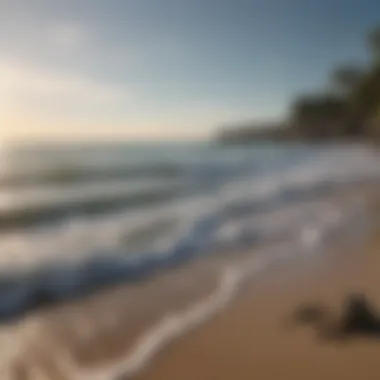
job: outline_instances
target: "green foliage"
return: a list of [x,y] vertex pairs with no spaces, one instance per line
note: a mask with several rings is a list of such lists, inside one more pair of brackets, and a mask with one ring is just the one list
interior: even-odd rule
[[333,71],[332,76],[332,82],[334,86],[340,93],[348,95],[353,92],[356,87],[360,85],[361,82],[365,76],[364,70],[359,67],[352,65],[346,65],[348,66],[343,66]]
[[293,115],[295,127],[300,135],[310,138],[328,138],[340,135],[342,132],[342,121],[345,115],[345,103],[343,99],[337,96],[325,94],[320,95],[310,95],[299,98],[295,103],[293,107]]
[[380,27],[378,27],[374,29],[369,33],[368,40],[371,52],[372,53],[375,60],[379,60],[380,56]]
[[295,103],[292,110],[292,116],[294,127],[300,136],[309,137],[318,137],[322,138],[358,136],[369,137],[380,137],[380,27],[369,33],[369,42],[373,59],[368,69],[361,68],[354,65],[341,66],[332,72],[331,78],[333,93],[326,93],[318,95],[303,95]]

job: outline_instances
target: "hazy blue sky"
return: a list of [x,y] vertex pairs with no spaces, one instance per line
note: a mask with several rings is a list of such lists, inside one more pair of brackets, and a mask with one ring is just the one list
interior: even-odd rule
[[10,0],[0,0],[0,139],[39,138],[168,138],[191,138],[205,135],[220,123],[242,119],[276,119],[284,115],[291,100],[299,92],[327,86],[326,76],[331,67],[342,62],[365,62],[368,56],[364,39],[368,30],[380,23],[380,0]]

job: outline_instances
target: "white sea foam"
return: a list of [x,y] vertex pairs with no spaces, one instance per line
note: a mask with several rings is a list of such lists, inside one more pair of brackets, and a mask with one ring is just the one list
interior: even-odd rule
[[60,352],[57,364],[65,374],[74,380],[108,380],[115,379],[121,376],[127,377],[135,374],[146,366],[162,348],[175,339],[206,321],[226,306],[237,292],[241,283],[249,274],[258,272],[264,269],[269,263],[269,259],[261,257],[253,259],[239,266],[232,266],[225,269],[221,275],[219,285],[216,290],[196,303],[187,307],[184,311],[176,314],[168,314],[155,325],[150,328],[141,336],[136,345],[128,355],[128,356],[106,366],[99,368],[84,369],[77,366],[71,357],[69,352]]
[[[362,148],[331,148],[324,151],[325,156],[317,155],[311,159],[299,162],[284,169],[273,170],[235,181],[230,181],[208,193],[207,192],[174,202],[162,204],[133,212],[121,213],[111,216],[102,216],[98,218],[72,217],[66,223],[52,228],[13,233],[1,237],[0,241],[1,259],[0,268],[10,270],[16,267],[26,269],[51,261],[81,261],[86,260],[93,255],[103,251],[105,255],[115,252],[139,254],[139,252],[126,252],[129,248],[122,245],[120,237],[125,237],[158,221],[172,218],[176,225],[178,231],[168,231],[167,235],[144,246],[149,251],[160,251],[164,247],[170,247],[170,240],[173,244],[183,235],[191,232],[194,223],[208,216],[217,214],[227,207],[236,204],[243,205],[258,202],[269,202],[279,196],[288,189],[302,190],[306,192],[325,182],[343,182],[351,180],[380,178],[380,159],[378,153]],[[237,163],[244,163],[243,158],[249,155],[245,153],[238,156]]]

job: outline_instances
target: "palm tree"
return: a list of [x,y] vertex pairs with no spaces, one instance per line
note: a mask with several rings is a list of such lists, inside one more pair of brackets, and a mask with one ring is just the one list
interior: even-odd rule
[[369,33],[369,37],[368,39],[370,48],[374,58],[377,62],[380,60],[380,27],[378,27],[374,29]]
[[324,138],[342,134],[343,122],[345,115],[345,105],[344,98],[330,94],[320,93],[322,94],[306,95],[299,97],[293,105],[292,114],[292,121],[296,129],[301,136],[316,138]]
[[352,94],[353,92],[358,86],[364,77],[364,71],[360,68],[354,65],[347,65],[339,68],[332,72],[331,76],[332,80],[333,87],[342,95],[346,96]]

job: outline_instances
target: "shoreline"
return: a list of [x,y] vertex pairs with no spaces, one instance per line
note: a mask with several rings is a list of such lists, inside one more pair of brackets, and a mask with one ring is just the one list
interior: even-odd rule
[[[13,337],[21,348],[11,360],[10,373],[18,379],[28,375],[36,367],[50,380],[113,380],[111,375],[131,374],[130,378],[136,378],[159,379],[161,362],[169,355],[170,362],[176,362],[171,353],[174,347],[178,347],[178,352],[184,352],[178,362],[184,361],[181,367],[186,368],[186,360],[192,359],[193,355],[188,356],[188,341],[207,331],[235,311],[240,303],[247,305],[247,294],[251,293],[259,298],[268,292],[263,283],[278,283],[283,277],[296,278],[301,275],[305,281],[309,281],[307,274],[318,272],[318,268],[336,258],[339,265],[342,256],[336,252],[349,251],[363,243],[365,237],[357,227],[358,219],[354,224],[342,225],[336,230],[322,230],[315,235],[315,231],[301,239],[298,247],[290,240],[288,247],[281,242],[273,242],[268,252],[268,247],[251,247],[246,250],[211,254],[182,266],[168,270],[152,278],[132,284],[116,286],[87,297],[38,312],[15,324]],[[379,201],[375,186],[365,189],[345,192],[336,199],[330,199],[331,205],[352,205],[358,195],[366,195],[365,200],[370,202],[370,208],[378,217]],[[226,332],[235,333],[240,329],[240,321],[230,322],[209,341],[202,338],[201,343],[195,343],[196,350],[223,338]],[[239,271],[226,281],[227,287],[223,288],[223,273],[227,273],[232,267]],[[338,234],[346,234],[351,240],[341,244]],[[249,345],[241,351],[240,345],[230,346],[245,355],[246,350],[251,351]],[[270,287],[270,293],[276,293],[275,298],[281,298],[282,286],[275,291]],[[170,371],[162,378],[182,378],[178,372],[175,376]],[[285,215],[275,214],[275,220],[280,221]],[[246,310],[239,318],[245,321]],[[263,273],[259,276],[252,276],[251,268],[254,274]],[[221,348],[217,344],[215,354]],[[141,375],[133,375],[141,369]],[[12,325],[9,330],[12,339]],[[280,251],[276,251],[277,243]]]
[[325,253],[321,260],[300,260],[296,265],[277,268],[245,286],[241,293],[225,311],[190,334],[185,335],[174,342],[158,355],[156,359],[136,379],[140,380],[209,379],[232,379],[238,376],[239,380],[256,378],[268,380],[281,378],[292,379],[353,379],[365,378],[374,380],[380,377],[380,364],[377,357],[380,351],[380,340],[359,336],[346,343],[322,341],[311,326],[290,326],[290,316],[301,305],[325,305],[339,311],[347,295],[354,293],[365,293],[380,314],[380,293],[378,286],[380,275],[380,231],[377,229],[361,251],[344,249]]

